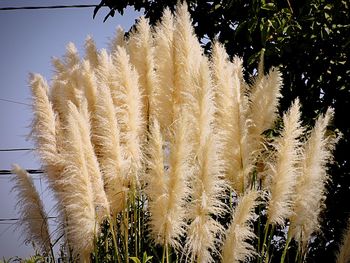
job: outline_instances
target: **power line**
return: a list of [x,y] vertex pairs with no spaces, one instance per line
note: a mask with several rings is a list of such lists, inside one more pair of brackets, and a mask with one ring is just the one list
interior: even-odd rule
[[[27,169],[26,172],[30,174],[43,174],[44,172],[43,170],[39,169]],[[14,174],[12,170],[3,169],[5,170],[0,170],[0,175],[12,175]]]
[[55,9],[74,8],[90,8],[99,6],[97,5],[54,5],[52,6],[31,6],[13,7],[2,7],[1,6],[0,11],[5,11],[22,10],[30,10],[49,9]]
[[[20,218],[0,218],[0,222],[16,221],[20,220]],[[58,217],[54,216],[48,216],[50,217],[46,217],[46,219],[55,219]],[[40,218],[28,218],[26,219],[35,220],[43,220]]]
[[0,149],[0,152],[6,152],[21,151],[32,151],[36,149],[33,148],[10,148],[6,149]]
[[12,100],[6,99],[4,99],[0,98],[0,101],[3,101],[12,103],[24,105],[28,106],[32,106],[29,104],[25,103]]

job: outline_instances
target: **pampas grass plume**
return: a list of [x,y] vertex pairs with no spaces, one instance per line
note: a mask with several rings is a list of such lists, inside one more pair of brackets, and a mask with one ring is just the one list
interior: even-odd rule
[[66,65],[68,68],[72,68],[77,65],[78,65],[80,61],[80,57],[79,56],[78,51],[74,43],[70,42],[69,42],[66,47],[66,52],[64,56],[64,61]]
[[226,239],[223,246],[222,253],[222,263],[245,262],[254,257],[256,253],[253,246],[248,242],[256,237],[253,231],[252,222],[254,220],[255,216],[254,210],[258,203],[257,199],[260,193],[254,190],[253,190],[244,194],[239,200],[234,212],[232,221],[226,233]]
[[180,117],[180,114],[184,106],[189,107],[192,103],[190,98],[194,96],[195,88],[194,78],[199,70],[202,53],[202,50],[198,41],[194,34],[190,16],[187,5],[184,1],[182,4],[177,5],[175,17],[175,27],[173,44],[174,46],[174,80],[173,107],[174,120]]
[[93,249],[94,236],[98,233],[99,226],[96,221],[94,193],[88,170],[88,165],[84,155],[84,144],[80,131],[79,123],[76,122],[81,119],[74,104],[69,102],[67,123],[64,150],[63,154],[65,163],[65,167],[62,173],[61,183],[63,187],[61,195],[63,197],[61,201],[65,209],[67,222],[66,231],[69,243],[72,247],[75,256],[79,255],[82,260],[89,261],[89,256]]
[[137,72],[132,67],[129,62],[129,56],[124,48],[118,47],[116,52],[114,53],[113,58],[116,69],[115,73],[117,77],[118,89],[112,91],[112,96],[116,96],[120,103],[121,103],[118,116],[120,118],[121,126],[121,140],[125,147],[126,158],[129,160],[133,173],[137,176],[137,171],[141,168],[142,158],[142,148],[141,139],[144,135],[144,131],[143,129],[144,125],[142,117],[142,100],[139,88]]
[[24,231],[25,242],[33,241],[37,245],[41,252],[47,255],[51,254],[51,249],[49,229],[46,212],[45,213],[44,208],[38,192],[37,192],[33,182],[27,172],[15,164],[12,170],[16,175],[12,180],[15,184],[12,190],[16,191],[18,200],[17,205],[20,209],[20,219],[19,224]]
[[80,135],[81,142],[83,154],[83,158],[85,159],[86,168],[90,179],[93,191],[94,199],[94,205],[95,203],[97,217],[100,223],[107,216],[109,215],[109,204],[104,190],[104,186],[101,173],[97,159],[91,141],[89,115],[87,109],[87,105],[86,101],[82,105],[79,113],[77,108],[71,105],[70,106],[70,114],[77,124]]
[[223,227],[211,215],[220,216],[225,210],[222,200],[225,190],[228,188],[221,172],[222,163],[219,158],[220,149],[221,145],[218,136],[214,135],[213,125],[215,108],[214,103],[213,93],[209,70],[208,61],[203,57],[198,78],[198,85],[196,93],[196,105],[193,116],[198,130],[194,134],[193,139],[195,150],[194,171],[191,182],[191,193],[192,199],[188,211],[188,218],[190,222],[187,228],[187,237],[184,249],[186,258],[190,257],[191,261],[204,262],[214,262],[212,255],[218,253],[216,246],[220,243],[220,239],[224,231]]
[[52,104],[50,103],[48,95],[49,89],[48,85],[41,75],[37,74],[30,74],[30,83],[32,92],[34,112],[35,116],[32,127],[32,134],[34,137],[40,156],[46,165],[55,165],[57,162],[56,133],[55,127],[56,125],[55,114],[52,108]]
[[250,102],[248,112],[248,118],[252,124],[249,127],[250,138],[254,144],[253,149],[261,148],[262,134],[265,130],[270,129],[276,119],[277,113],[277,108],[279,100],[282,96],[280,92],[282,85],[282,79],[281,74],[278,69],[271,69],[268,75],[264,76],[262,72],[259,72],[259,77],[256,81],[249,97]]
[[213,77],[215,88],[215,98],[217,106],[216,126],[222,138],[223,144],[222,155],[225,161],[225,174],[233,189],[238,193],[243,193],[247,184],[250,171],[252,167],[250,158],[248,134],[247,131],[247,121],[245,117],[247,105],[245,96],[241,85],[242,65],[242,61],[237,57],[230,63],[227,53],[222,45],[215,42],[212,57],[212,65]]
[[92,68],[97,68],[98,64],[98,53],[95,42],[91,36],[88,36],[85,41],[85,60],[89,61],[90,64]]
[[319,215],[324,205],[323,203],[325,198],[326,190],[326,184],[328,180],[326,164],[332,160],[332,151],[336,141],[334,138],[326,136],[327,127],[332,119],[334,114],[333,109],[328,109],[325,115],[321,115],[317,120],[314,127],[309,136],[304,146],[302,158],[300,164],[301,173],[298,177],[295,192],[295,199],[293,209],[293,214],[290,219],[291,223],[290,227],[291,235],[305,246],[313,233],[319,229]]
[[120,137],[116,113],[110,91],[106,86],[101,86],[98,91],[95,110],[95,114],[92,116],[94,121],[93,136],[95,144],[95,148],[100,165],[103,176],[106,193],[110,204],[112,214],[116,216],[116,213],[121,211],[124,206],[125,194],[124,196],[125,170],[126,166],[120,143]]
[[163,140],[158,122],[154,120],[151,126],[151,132],[149,142],[149,154],[153,157],[148,160],[149,166],[149,173],[146,178],[147,185],[146,192],[150,199],[150,205],[151,219],[150,223],[151,231],[156,242],[165,247],[173,247],[179,249],[180,247],[179,239],[184,234],[185,228],[185,206],[188,193],[188,180],[190,175],[190,171],[188,161],[191,150],[189,143],[187,140],[187,134],[184,120],[179,120],[174,124],[175,126],[171,137],[169,163],[169,169],[164,171],[164,164],[165,162],[163,150]]
[[128,50],[130,55],[130,61],[132,65],[134,65],[139,77],[139,85],[142,96],[143,105],[142,114],[144,120],[148,121],[150,114],[153,114],[153,92],[156,87],[157,83],[156,77],[154,69],[155,68],[154,61],[154,52],[153,37],[149,23],[148,19],[141,17],[136,25],[136,30],[132,32],[129,38],[128,46]]
[[292,211],[292,199],[298,173],[297,165],[300,159],[300,143],[299,138],[303,132],[303,128],[301,127],[300,114],[300,106],[298,98],[292,105],[288,111],[283,117],[283,121],[284,127],[280,137],[276,139],[275,145],[276,154],[275,159],[272,164],[270,163],[271,184],[270,187],[270,196],[267,211],[268,224],[273,224],[284,225],[285,219],[291,215]]
[[348,220],[348,225],[343,235],[341,244],[340,245],[339,250],[337,254],[337,258],[336,263],[349,263],[350,261],[350,220]]
[[149,225],[154,239],[158,244],[165,245],[165,242],[170,242],[169,237],[167,241],[167,232],[169,227],[167,222],[168,204],[169,195],[168,182],[168,175],[165,170],[164,166],[165,162],[165,158],[163,150],[163,139],[158,121],[155,118],[151,123],[150,128],[150,132],[148,146],[148,155],[151,157],[147,160],[149,171],[144,177],[146,185],[145,192],[149,199],[149,209],[151,216]]
[[188,182],[190,176],[192,172],[189,164],[190,154],[192,151],[192,145],[188,139],[187,122],[186,115],[183,115],[183,119],[178,119],[174,125],[173,131],[170,137],[170,145],[169,168],[167,172],[167,190],[166,216],[163,220],[163,229],[162,233],[164,240],[164,244],[168,244],[173,247],[179,249],[179,238],[184,234],[185,228],[185,221],[186,213],[185,206],[189,191]]
[[119,26],[118,26],[115,31],[114,37],[111,40],[109,44],[109,47],[110,53],[114,53],[117,49],[118,46],[123,47],[125,48],[126,44],[125,36],[125,32],[123,28]]
[[158,121],[162,129],[166,129],[174,121],[173,116],[172,107],[168,106],[172,104],[175,80],[174,77],[174,49],[173,45],[174,25],[174,18],[169,9],[165,9],[160,23],[156,26],[154,39],[155,45],[155,64],[157,75],[158,84],[153,89],[154,116]]
[[30,83],[32,92],[34,113],[34,117],[31,134],[40,157],[43,162],[48,178],[49,185],[56,191],[60,186],[58,182],[62,168],[62,159],[59,153],[60,149],[60,142],[56,139],[59,139],[58,135],[60,134],[59,121],[53,109],[53,106],[50,101],[48,95],[49,89],[48,85],[41,75],[37,74],[32,74],[30,77]]

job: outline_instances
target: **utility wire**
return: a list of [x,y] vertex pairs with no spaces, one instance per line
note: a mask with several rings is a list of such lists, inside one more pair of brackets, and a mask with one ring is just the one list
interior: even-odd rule
[[[39,169],[27,169],[26,172],[30,174],[43,174],[44,172],[43,170]],[[0,170],[0,175],[12,175],[15,174],[11,171],[13,170],[8,170],[4,169],[5,170]]]
[[55,9],[74,8],[90,8],[99,6],[97,5],[54,5],[52,6],[30,6],[12,7],[2,7],[1,6],[0,11],[5,11],[22,10],[30,10],[49,9]]
[[29,104],[25,103],[12,100],[6,99],[4,99],[0,98],[0,101],[3,101],[12,103],[24,105],[28,106],[32,106]]
[[33,148],[10,148],[6,149],[0,149],[0,152],[6,152],[21,151],[32,151],[36,149]]
[[[0,222],[16,221],[20,220],[20,218],[0,218]],[[55,219],[58,217],[54,216],[48,216],[50,217],[46,217],[46,219]],[[40,218],[28,218],[26,219],[35,220],[43,220]]]

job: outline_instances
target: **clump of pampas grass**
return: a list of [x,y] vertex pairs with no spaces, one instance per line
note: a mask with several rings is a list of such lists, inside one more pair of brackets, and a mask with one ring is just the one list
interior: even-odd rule
[[[34,118],[32,135],[51,188],[55,195],[65,241],[73,251],[73,256],[82,261],[96,260],[123,262],[130,262],[132,256],[139,257],[146,251],[163,262],[179,261],[194,262],[245,262],[257,257],[260,262],[269,260],[272,252],[269,245],[274,235],[274,228],[285,227],[289,222],[289,231],[282,262],[288,252],[289,241],[294,238],[305,252],[310,239],[317,231],[328,178],[326,171],[336,139],[327,135],[327,126],[334,115],[332,110],[319,117],[310,133],[301,124],[301,106],[297,98],[282,118],[283,125],[278,136],[267,138],[263,132],[274,128],[281,96],[282,78],[278,69],[271,69],[265,76],[262,62],[259,67],[259,74],[248,84],[244,79],[243,60],[237,56],[230,58],[222,44],[215,42],[210,56],[206,55],[194,33],[187,5],[179,3],[174,13],[164,9],[162,19],[152,28],[146,18],[141,18],[128,37],[120,27],[107,49],[98,49],[92,37],[86,38],[84,55],[80,56],[74,44],[68,43],[64,58],[53,58],[55,71],[50,84],[39,75],[32,75],[30,81],[33,97]],[[253,224],[259,224],[258,233],[254,233]]]

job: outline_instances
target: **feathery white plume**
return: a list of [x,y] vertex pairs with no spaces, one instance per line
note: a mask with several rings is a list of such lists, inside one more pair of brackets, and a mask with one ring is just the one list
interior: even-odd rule
[[129,62],[129,57],[124,48],[118,47],[116,52],[114,53],[113,58],[115,64],[117,81],[118,86],[112,90],[112,97],[117,99],[121,104],[119,110],[118,118],[120,119],[121,134],[121,141],[124,147],[126,157],[130,163],[130,170],[137,181],[137,175],[142,163],[142,148],[141,139],[143,135],[142,104],[141,96],[138,83],[138,76],[135,70],[131,66]]
[[11,180],[15,184],[13,188],[17,195],[17,205],[20,209],[20,217],[19,226],[24,229],[24,234],[25,242],[29,242],[33,241],[38,247],[42,253],[46,253],[46,255],[49,255],[51,251],[49,228],[47,220],[47,216],[38,192],[37,191],[32,180],[26,171],[19,167],[18,165],[14,164],[13,167],[13,172],[17,175]]
[[257,197],[258,199],[259,192],[252,190],[253,191],[246,192],[239,200],[234,212],[232,221],[226,233],[226,239],[223,246],[222,255],[222,263],[232,263],[245,262],[249,259],[252,259],[256,253],[253,246],[248,242],[256,237],[253,231],[252,221],[253,222],[255,215],[254,209],[258,204]]
[[191,182],[191,195],[192,199],[188,211],[189,224],[187,228],[187,236],[184,251],[186,258],[190,257],[191,261],[204,262],[214,262],[212,255],[218,253],[216,245],[220,243],[220,239],[224,231],[223,226],[212,217],[212,215],[218,216],[224,212],[224,205],[221,201],[227,188],[221,172],[222,163],[219,157],[219,152],[221,146],[217,136],[214,133],[213,126],[215,109],[212,86],[209,69],[208,61],[203,58],[198,76],[198,86],[195,93],[196,97],[196,103],[193,117],[196,127],[193,138],[195,142],[195,150],[194,171]]
[[85,45],[85,60],[89,61],[90,64],[92,68],[97,68],[98,64],[98,53],[95,42],[91,36],[89,36],[86,38]]
[[174,80],[173,107],[174,120],[180,117],[180,114],[183,106],[191,107],[191,98],[194,94],[194,77],[199,70],[202,52],[199,42],[194,34],[190,16],[187,5],[185,2],[177,6],[175,18],[175,27],[173,44],[174,46]]
[[158,85],[155,86],[153,90],[154,114],[162,129],[165,129],[170,126],[174,119],[173,120],[172,104],[175,80],[174,77],[174,49],[173,45],[174,25],[174,19],[169,9],[165,9],[160,23],[156,26],[154,39],[155,45],[155,63],[156,73],[158,81]]
[[249,128],[250,138],[252,146],[252,150],[256,151],[261,147],[262,137],[262,133],[266,130],[272,128],[277,115],[277,108],[279,100],[282,96],[280,92],[282,85],[282,79],[281,74],[278,69],[272,68],[267,76],[262,75],[261,77],[259,72],[259,77],[254,84],[249,98],[250,101],[247,116],[250,122]]
[[110,43],[109,44],[109,49],[111,53],[114,53],[117,49],[118,46],[123,47],[125,47],[126,46],[125,33],[124,29],[122,27],[118,26],[115,31],[114,37],[112,38]]
[[151,230],[155,239],[156,243],[166,246],[170,246],[179,249],[179,238],[184,234],[185,228],[185,209],[186,199],[189,191],[188,184],[188,180],[191,173],[189,163],[190,154],[192,149],[188,137],[185,119],[179,119],[174,124],[174,129],[171,135],[169,163],[169,169],[162,171],[161,166],[164,166],[164,156],[161,151],[162,141],[159,125],[155,121],[151,129],[152,133],[150,137],[150,152],[156,156],[148,161],[150,166],[149,182],[152,183],[157,179],[157,184],[148,186],[147,192],[150,196],[150,205],[153,212],[151,216]]
[[350,262],[350,220],[348,220],[348,225],[343,235],[341,244],[339,250],[337,254],[337,259],[336,263],[346,263]]
[[89,116],[87,108],[86,100],[82,105],[80,112],[74,107],[70,105],[70,112],[71,116],[75,121],[78,127],[80,133],[80,137],[82,141],[83,153],[85,160],[86,167],[91,183],[93,189],[94,201],[96,211],[97,219],[101,222],[105,217],[109,215],[109,205],[104,189],[104,185],[102,180],[102,176],[96,156],[91,142]]
[[153,42],[153,38],[151,30],[148,19],[141,17],[136,25],[136,30],[132,32],[129,38],[128,45],[128,49],[130,56],[130,62],[135,68],[138,74],[139,78],[139,83],[140,91],[142,95],[143,107],[142,112],[143,120],[147,122],[152,113],[153,115],[153,96],[154,90],[158,83],[157,82],[155,74],[154,55],[155,52]]
[[305,246],[313,233],[319,229],[320,224],[319,219],[319,215],[324,205],[326,190],[326,184],[328,180],[326,164],[332,160],[332,151],[336,142],[334,138],[327,136],[326,131],[330,121],[332,120],[334,113],[333,109],[328,109],[325,115],[321,115],[317,120],[314,127],[309,136],[305,144],[300,164],[300,175],[298,176],[295,191],[295,198],[293,208],[293,214],[290,219],[290,233],[296,240]]
[[66,219],[66,229],[67,237],[75,255],[79,255],[82,260],[89,261],[89,256],[93,249],[94,238],[97,234],[99,230],[99,226],[96,219],[94,193],[93,187],[90,179],[87,161],[84,152],[84,142],[81,135],[77,117],[78,113],[76,107],[69,101],[67,124],[66,130],[64,150],[63,155],[65,163],[65,167],[62,173],[61,185],[63,185],[63,189],[61,195],[63,197],[61,201],[65,209]]
[[93,117],[94,128],[93,136],[95,144],[95,148],[100,165],[104,180],[105,188],[108,199],[110,203],[111,211],[113,215],[121,211],[125,204],[124,203],[125,199],[124,186],[127,182],[125,182],[125,163],[120,142],[120,137],[114,104],[109,90],[106,86],[101,86],[98,91],[97,102],[95,110],[95,115]]
[[215,43],[213,48],[212,63],[213,78],[215,86],[215,97],[217,104],[217,114],[216,123],[218,131],[221,135],[223,143],[222,155],[225,161],[225,170],[226,176],[233,188],[238,193],[243,193],[248,183],[252,166],[250,142],[248,136],[248,122],[246,118],[247,105],[246,98],[241,85],[242,73],[242,62],[239,58],[235,57],[232,63],[229,61],[227,53],[222,45]]
[[284,127],[280,137],[277,138],[274,144],[275,150],[275,160],[269,164],[269,172],[271,177],[270,194],[267,210],[267,219],[269,224],[273,224],[284,225],[285,220],[292,214],[292,199],[295,188],[297,177],[299,172],[297,165],[300,159],[300,137],[304,131],[301,126],[300,115],[300,104],[297,98],[288,111],[283,117],[283,121]]

